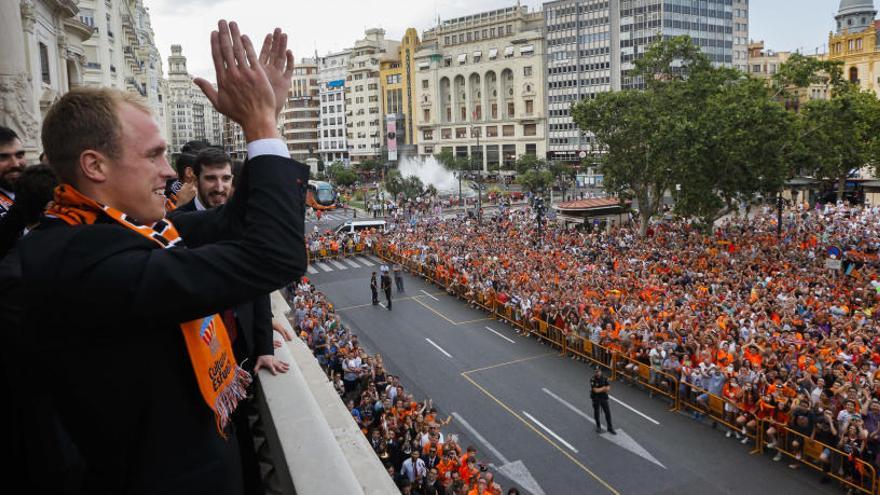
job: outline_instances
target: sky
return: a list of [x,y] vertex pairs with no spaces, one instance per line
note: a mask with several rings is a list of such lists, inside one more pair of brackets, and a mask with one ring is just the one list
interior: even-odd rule
[[[158,47],[167,71],[167,59],[172,44],[182,45],[189,72],[213,80],[213,69],[210,53],[209,36],[219,17],[237,21],[259,48],[263,36],[277,25],[289,33],[289,45],[296,58],[313,56],[316,51],[320,55],[350,47],[367,28],[380,27],[386,29],[386,37],[400,40],[408,27],[415,27],[420,33],[436,24],[437,16],[447,19],[515,5],[514,0],[184,0],[143,0],[149,9]],[[766,47],[777,51],[798,50],[808,53],[823,51],[829,32],[834,26],[833,17],[840,0],[750,0],[750,37],[754,40],[764,40]],[[522,4],[533,10],[540,8],[541,0],[523,0]]]

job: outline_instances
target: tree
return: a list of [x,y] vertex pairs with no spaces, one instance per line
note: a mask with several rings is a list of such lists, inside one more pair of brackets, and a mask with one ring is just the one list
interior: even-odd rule
[[392,169],[386,174],[385,183],[385,189],[394,197],[401,195],[407,199],[413,199],[423,194],[425,190],[422,180],[415,176],[402,177],[398,170]]
[[334,181],[339,185],[344,186],[350,186],[357,182],[358,178],[357,174],[353,170],[345,168],[336,173],[334,177]]
[[518,174],[523,174],[530,170],[542,170],[546,168],[546,161],[539,159],[534,155],[528,154],[524,154],[517,159],[514,164],[514,167]]
[[807,152],[807,157],[813,162],[817,176],[821,177],[835,185],[837,200],[843,199],[846,180],[852,173],[865,166],[873,166],[877,172],[880,161],[880,102],[873,93],[861,91],[854,85],[847,84],[836,88],[830,100],[814,100],[805,105],[802,115],[804,129],[802,143]]
[[766,86],[732,69],[713,67],[688,37],[677,37],[655,43],[635,62],[634,81],[644,83],[645,89],[600,94],[595,99],[578,102],[572,110],[573,118],[583,130],[592,132],[601,146],[594,150],[606,190],[637,201],[641,235],[646,232],[651,218],[659,211],[664,196],[669,190],[675,199],[675,212],[686,217],[696,217],[708,226],[724,209],[733,207],[738,201],[780,185],[784,177],[778,150],[790,135],[791,124],[781,104],[771,98]]
[[531,169],[517,175],[516,183],[521,185],[525,189],[535,194],[539,193],[547,188],[553,182],[553,176],[548,170],[542,170]]

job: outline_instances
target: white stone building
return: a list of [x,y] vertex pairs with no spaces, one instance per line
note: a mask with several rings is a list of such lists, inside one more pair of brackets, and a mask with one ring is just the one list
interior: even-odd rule
[[85,44],[86,62],[85,66],[84,83],[89,86],[110,87],[139,93],[146,98],[160,122],[160,127],[166,129],[163,87],[161,83],[163,74],[161,57],[155,43],[149,12],[142,0],[79,0],[81,22],[94,28],[94,35]]
[[397,60],[400,41],[386,40],[384,29],[366,29],[364,38],[355,42],[348,64],[348,71],[346,79],[345,117],[347,129],[346,135],[349,157],[354,162],[360,162],[367,159],[380,159],[382,144],[382,94],[380,82],[380,63]]
[[543,158],[546,153],[546,131],[543,17],[542,12],[528,12],[527,7],[517,6],[444,21],[438,26],[423,33],[422,42],[416,56],[416,100],[415,119],[418,136],[418,154],[427,156],[448,150],[461,157],[469,156],[475,164],[482,164],[482,169],[512,168],[517,157],[528,154]]
[[187,142],[193,140],[203,140],[213,145],[223,145],[223,127],[220,114],[216,111],[208,99],[192,81],[192,76],[187,72],[186,57],[182,55],[182,47],[178,45],[171,45],[172,54],[168,59],[169,69],[167,83],[167,94],[164,100],[169,132],[168,140],[171,153],[179,153],[182,146]]
[[304,163],[306,159],[315,157],[318,152],[318,130],[320,119],[320,104],[318,78],[318,66],[315,58],[303,58],[295,65],[290,92],[280,115],[279,123],[283,138],[293,159],[300,161]]
[[12,128],[20,136],[31,159],[35,159],[41,150],[40,128],[45,111],[64,93],[81,84],[85,55],[83,44],[93,33],[93,29],[78,18],[79,10],[74,0],[1,0],[0,5],[0,46],[3,50],[3,55],[0,59],[0,124]]
[[318,75],[320,106],[319,143],[318,149],[322,160],[327,164],[338,161],[349,162],[346,134],[346,126],[345,83],[351,50],[344,50],[336,53],[331,53],[318,59]]

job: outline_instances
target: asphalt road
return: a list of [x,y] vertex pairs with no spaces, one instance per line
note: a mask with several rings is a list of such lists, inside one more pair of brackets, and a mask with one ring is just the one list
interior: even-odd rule
[[591,370],[586,364],[559,357],[556,351],[471,308],[437,288],[406,274],[404,294],[394,294],[393,311],[370,304],[369,273],[378,270],[378,260],[366,255],[319,267],[309,276],[332,301],[345,322],[369,351],[381,354],[390,373],[399,375],[404,385],[418,400],[431,397],[442,418],[453,414],[454,420],[443,432],[459,434],[461,446],[476,445],[479,459],[493,465],[505,490],[514,484],[534,494],[630,493],[680,494],[727,493],[842,493],[839,488],[818,483],[818,474],[806,468],[790,470],[786,459],[775,464],[768,455],[749,455],[750,447],[725,437],[722,432],[680,413],[668,412],[669,405],[619,381],[612,384],[611,410],[618,436],[594,433],[588,387]]

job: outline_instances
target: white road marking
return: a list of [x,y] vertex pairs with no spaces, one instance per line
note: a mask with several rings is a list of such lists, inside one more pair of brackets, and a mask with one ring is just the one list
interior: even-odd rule
[[378,258],[372,255],[364,255],[364,257],[369,259],[379,264],[384,264],[387,263]]
[[344,262],[350,266],[354,268],[359,268],[362,267],[352,260],[348,258],[343,258]]
[[332,259],[328,261],[337,268],[341,270],[345,270],[349,268],[348,267],[341,263],[335,260],[332,260]]
[[[667,470],[667,468],[630,436],[621,429],[617,429],[617,435],[607,435],[603,434],[602,438],[611,442]],[[595,419],[567,401],[546,388],[542,388],[542,391],[549,395],[560,403],[595,426]]]
[[509,462],[505,456],[500,452],[467,422],[461,415],[456,412],[452,412],[452,416],[455,418],[456,422],[465,428],[473,437],[484,445],[490,453],[494,455],[499,460],[501,464],[506,464]]
[[643,413],[614,397],[609,395],[610,399],[614,401],[635,413],[656,425],[660,425],[660,423],[647,415]]
[[315,265],[323,271],[325,272],[329,272],[333,271],[333,268],[327,265],[322,262],[316,262]]
[[539,421],[533,416],[526,411],[522,411],[522,414],[529,418],[533,422],[569,449],[575,453],[578,453],[578,450],[553,431]]
[[374,266],[374,263],[373,263],[365,257],[362,256],[357,258],[360,262],[366,266]]
[[450,354],[445,350],[429,338],[425,338],[426,341],[437,349],[442,353],[448,357],[452,359],[452,355]]
[[509,338],[497,331],[491,328],[492,327],[485,326],[486,329],[500,337],[505,340],[513,344],[515,341]]
[[[533,477],[523,462],[519,460],[511,462],[487,440],[459,414],[453,411],[451,415],[455,418],[456,422],[466,430],[492,454],[499,460],[500,466],[496,469],[509,479],[534,495],[546,495],[543,490]],[[489,464],[494,468],[495,464]]]
[[435,301],[439,301],[439,299],[424,290],[420,290],[423,294],[435,300]]
[[385,304],[381,302],[377,303],[384,309],[387,309],[387,305],[386,307]]
[[317,274],[318,272],[317,268],[316,270],[312,265],[309,265],[307,269],[308,273],[313,274]]

